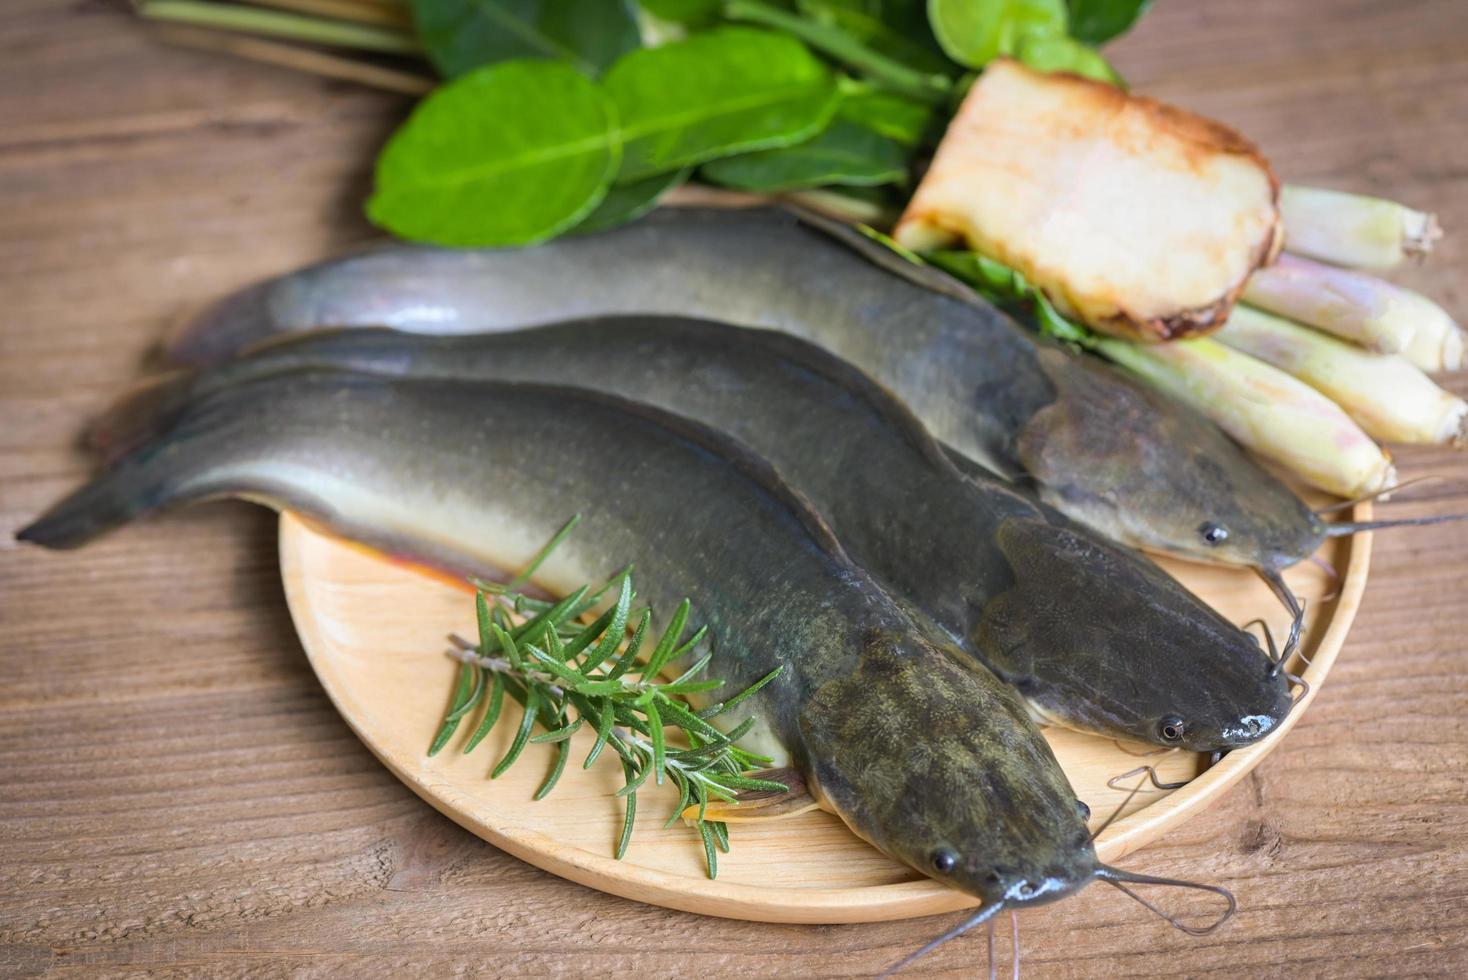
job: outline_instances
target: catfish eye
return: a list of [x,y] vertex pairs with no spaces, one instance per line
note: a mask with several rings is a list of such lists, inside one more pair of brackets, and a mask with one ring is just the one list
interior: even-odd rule
[[1229,533],[1226,527],[1213,522],[1206,522],[1199,526],[1199,532],[1204,541],[1210,545],[1219,545],[1228,539]]
[[1173,715],[1164,718],[1159,722],[1158,731],[1161,738],[1168,742],[1176,742],[1182,739],[1185,732],[1185,725],[1184,720]]
[[934,870],[940,873],[946,873],[951,871],[957,863],[957,857],[952,851],[945,848],[940,848],[931,854],[931,863]]

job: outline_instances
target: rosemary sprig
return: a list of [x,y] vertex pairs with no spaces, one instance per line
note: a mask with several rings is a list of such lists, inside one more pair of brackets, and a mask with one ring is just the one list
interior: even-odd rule
[[[754,724],[750,718],[726,733],[709,724],[779,676],[779,667],[736,696],[695,712],[683,698],[719,688],[723,681],[701,678],[712,657],[706,653],[671,682],[657,679],[666,665],[695,651],[707,632],[701,628],[684,640],[690,607],[685,599],[644,659],[639,656],[649,644],[650,609],[633,615],[634,590],[629,565],[596,591],[586,586],[555,602],[532,598],[517,589],[576,525],[576,517],[564,525],[521,574],[507,584],[476,583],[477,643],[453,636],[449,655],[461,663],[448,710],[428,750],[430,757],[444,748],[464,721],[481,712],[462,752],[471,752],[500,720],[506,693],[525,707],[511,745],[489,774],[498,778],[518,760],[528,744],[552,744],[556,753],[549,773],[533,797],[538,801],[550,793],[566,768],[573,736],[586,727],[596,736],[582,764],[587,769],[610,747],[622,766],[625,784],[616,794],[625,800],[624,821],[614,853],[620,860],[630,844],[638,790],[650,779],[657,785],[671,783],[680,799],[664,827],[671,827],[690,806],[699,809],[693,826],[702,839],[709,878],[717,875],[717,854],[730,849],[726,825],[703,817],[710,799],[730,801],[742,790],[784,791],[784,784],[746,775],[772,761],[736,745]],[[617,600],[589,624],[583,618],[615,587]],[[544,733],[532,735],[537,721]]]

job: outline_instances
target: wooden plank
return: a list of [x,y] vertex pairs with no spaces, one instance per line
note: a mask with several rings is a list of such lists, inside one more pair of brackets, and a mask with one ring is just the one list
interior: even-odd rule
[[[157,45],[113,11],[65,0],[8,0],[0,17],[0,670],[0,972],[343,975],[472,972],[500,975],[848,975],[874,972],[946,926],[947,919],[842,927],[779,926],[711,919],[643,906],[567,883],[512,859],[436,815],[375,762],[331,709],[305,664],[281,600],[272,517],[245,505],[219,505],[131,528],[82,553],[46,556],[16,547],[10,533],[87,470],[73,440],[86,418],[134,378],[159,334],[183,312],[251,279],[283,270],[373,234],[359,216],[374,148],[408,108],[403,99]],[[1468,969],[1468,608],[1468,526],[1380,534],[1362,613],[1324,692],[1284,746],[1213,808],[1127,862],[1139,870],[1222,881],[1237,891],[1243,910],[1224,932],[1199,940],[1175,933],[1115,892],[1100,889],[1021,917],[1027,977],[1462,974]],[[1136,88],[1224,118],[1258,140],[1286,178],[1393,195],[1438,211],[1450,233],[1433,261],[1400,276],[1468,319],[1468,169],[1468,8],[1458,0],[1384,4],[1347,0],[1218,0],[1160,4],[1112,54]],[[1468,472],[1450,451],[1400,452],[1403,471],[1453,476],[1380,508],[1384,517],[1468,510]],[[982,936],[949,945],[913,973],[972,976],[984,969]]]

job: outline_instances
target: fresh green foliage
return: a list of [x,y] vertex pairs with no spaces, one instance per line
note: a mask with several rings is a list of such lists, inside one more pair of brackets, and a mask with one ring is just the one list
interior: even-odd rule
[[1128,31],[1152,4],[1152,0],[1068,0],[1070,27],[1070,34],[1079,41],[1094,45],[1101,45]]
[[905,175],[907,153],[901,145],[855,123],[838,121],[812,139],[793,147],[749,153],[713,161],[702,168],[701,174],[715,184],[754,192],[771,193],[829,185],[869,186],[900,181]]
[[756,23],[786,32],[876,83],[920,101],[936,104],[945,101],[951,89],[951,82],[947,75],[913,69],[868,47],[841,28],[791,14],[760,0],[725,0],[724,13],[729,17]]
[[[717,852],[730,849],[726,827],[701,816],[710,799],[730,801],[742,790],[785,791],[784,784],[746,775],[771,761],[739,748],[736,743],[754,725],[752,718],[723,733],[711,723],[778,677],[778,668],[733,697],[696,712],[683,698],[718,690],[724,682],[700,678],[713,655],[694,656],[707,631],[700,629],[684,639],[691,608],[685,599],[654,643],[651,639],[651,610],[633,614],[634,591],[629,569],[619,573],[597,591],[584,587],[556,603],[533,599],[515,590],[575,526],[575,517],[558,532],[524,572],[508,585],[481,584],[475,597],[478,643],[456,639],[450,655],[460,662],[447,713],[427,752],[431,756],[445,748],[463,722],[479,718],[462,750],[470,753],[502,718],[506,693],[524,707],[510,746],[491,771],[490,778],[499,777],[518,761],[529,744],[553,744],[556,756],[534,800],[548,796],[565,770],[573,736],[583,729],[596,734],[582,765],[589,769],[609,748],[621,764],[626,785],[616,794],[625,800],[623,828],[614,852],[620,860],[629,845],[636,812],[637,791],[650,778],[658,785],[670,782],[681,798],[665,826],[671,827],[688,807],[699,808],[693,824],[703,841],[709,877],[717,874]],[[584,619],[614,587],[617,599],[589,624]],[[681,671],[675,679],[663,682],[658,676],[671,664]],[[538,721],[545,732],[532,735]]]
[[1064,35],[1049,36],[1030,36],[1022,42],[1017,53],[1019,60],[1031,67],[1044,72],[1068,72],[1118,86],[1123,81],[1102,55],[1091,46]]
[[[1127,29],[1148,6],[1145,0],[412,0],[419,39],[398,33],[395,43],[421,47],[450,82],[429,97],[384,148],[368,213],[375,222],[402,237],[456,247],[532,244],[571,230],[594,231],[636,219],[696,169],[708,181],[762,193],[834,194],[838,188],[899,186],[937,141],[976,73],[993,57],[1009,54],[1040,70],[1073,72],[1119,85],[1122,81],[1093,46]],[[222,7],[193,0],[147,0],[146,11],[158,7]],[[889,187],[878,204],[884,212],[901,208],[900,193]],[[644,38],[638,19],[659,28]]]
[[266,10],[241,5],[204,2],[200,0],[143,0],[137,6],[138,13],[145,18],[207,28],[241,32],[309,43],[394,55],[412,55],[420,52],[419,43],[405,32],[386,27],[302,15],[284,11]]
[[414,23],[428,57],[445,78],[454,78],[481,66],[514,59],[537,57],[564,60],[590,76],[606,69],[617,58],[640,45],[640,36],[630,0],[411,0]]
[[880,89],[864,87],[848,92],[839,105],[835,118],[862,126],[909,148],[919,146],[932,128],[936,114],[932,107]]
[[638,218],[656,206],[660,197],[671,189],[684,183],[692,171],[692,167],[678,170],[611,187],[599,206],[574,229],[577,234],[605,230]]
[[903,4],[872,2],[865,0],[799,0],[797,8],[801,15],[816,23],[840,29],[872,50],[910,67],[924,72],[948,75],[955,73],[954,66],[943,54],[929,30],[922,0],[914,0],[906,5],[906,13],[915,12],[917,17],[904,20]]
[[563,62],[516,61],[480,68],[446,85],[421,102],[405,125],[395,133],[378,161],[375,192],[368,205],[370,219],[401,237],[455,246],[529,244],[549,238],[577,224],[600,203],[620,159],[614,109],[593,83]]
[[1029,283],[1022,273],[994,260],[970,251],[937,251],[919,257],[906,250],[901,250],[906,257],[937,266],[971,286],[983,296],[1001,304],[1024,307],[1032,312],[1041,334],[1087,349],[1096,347],[1097,338],[1087,327],[1073,322],[1061,314],[1038,288]]
[[792,145],[812,136],[826,125],[835,109],[838,96],[834,73],[793,37],[744,27],[724,27],[656,48],[638,50],[621,59],[604,77],[604,89],[617,107],[624,144],[620,181],[632,181],[738,152]]
[[705,22],[716,16],[720,9],[721,0],[640,0],[640,6],[650,14],[663,20],[679,23],[694,23]]
[[955,62],[978,69],[999,55],[1017,55],[1023,42],[1032,37],[1064,36],[1067,28],[1067,12],[1065,0],[929,0],[928,10],[933,32],[944,50]]

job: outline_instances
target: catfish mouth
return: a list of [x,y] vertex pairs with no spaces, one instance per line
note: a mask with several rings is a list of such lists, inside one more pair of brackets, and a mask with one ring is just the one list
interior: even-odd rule
[[1227,751],[1242,748],[1262,740],[1279,727],[1288,712],[1282,712],[1245,715],[1236,721],[1222,728],[1212,743],[1189,747],[1189,751],[1202,752]]

